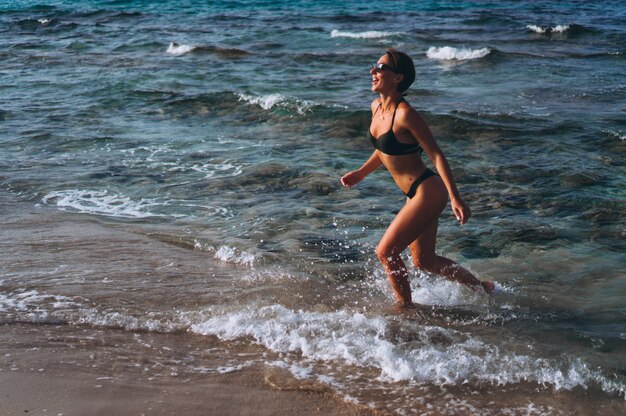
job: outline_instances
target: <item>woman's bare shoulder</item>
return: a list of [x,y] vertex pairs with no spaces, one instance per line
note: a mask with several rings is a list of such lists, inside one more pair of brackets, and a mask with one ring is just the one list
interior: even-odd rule
[[397,119],[404,120],[409,123],[416,123],[420,124],[425,123],[424,119],[421,116],[416,109],[411,106],[405,99],[398,104],[397,113]]

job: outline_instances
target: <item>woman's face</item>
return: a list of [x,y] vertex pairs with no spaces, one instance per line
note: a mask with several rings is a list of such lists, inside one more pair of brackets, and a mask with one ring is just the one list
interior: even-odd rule
[[395,90],[401,79],[399,75],[390,70],[391,61],[389,56],[385,53],[377,62],[377,64],[383,64],[382,68],[373,67],[370,71],[372,78],[372,92],[387,94]]

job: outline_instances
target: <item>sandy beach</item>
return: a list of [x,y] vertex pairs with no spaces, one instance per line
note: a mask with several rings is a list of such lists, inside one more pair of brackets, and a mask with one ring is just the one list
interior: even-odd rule
[[[30,311],[31,322],[14,319],[5,313],[0,318],[0,415],[295,415],[372,415],[372,411],[344,401],[327,386],[314,381],[298,380],[287,370],[260,363],[231,367],[223,344],[215,337],[205,337],[179,330],[165,333],[138,329],[129,331],[106,319],[96,326],[79,322],[71,324],[50,316],[37,307],[28,306],[28,299],[22,297],[4,302],[20,304]],[[5,241],[16,240],[23,241],[17,251],[28,250],[34,255],[28,266],[30,272],[48,267],[63,267],[67,270],[85,268],[99,271],[129,259],[128,268],[159,273],[159,260],[182,265],[177,272],[164,271],[161,277],[180,287],[191,276],[223,274],[224,270],[207,271],[204,255],[119,229],[112,229],[85,218],[59,213],[49,216],[48,212],[23,206],[19,214],[5,213],[2,231]],[[207,354],[192,370],[182,363],[188,356]],[[119,298],[126,290],[107,282],[109,296]],[[124,278],[138,280],[141,273],[131,273]],[[11,269],[15,274],[23,266],[14,262]],[[182,305],[186,299],[178,298],[175,303]],[[79,291],[83,283],[72,285]],[[164,294],[160,292],[160,301],[165,302]],[[133,325],[132,321],[126,320],[124,326]],[[131,293],[125,303],[133,302]],[[81,296],[91,295],[88,288]],[[61,301],[55,308],[65,307]]]
[[[0,412],[1,416],[30,415],[221,415],[311,415],[362,416],[380,414],[343,401],[323,385],[298,382],[288,372],[264,366],[254,367],[231,373],[184,378],[173,375],[157,380],[150,380],[141,372],[120,371],[120,366],[115,363],[122,359],[111,351],[108,371],[102,372],[103,361],[95,369],[88,364],[94,355],[103,355],[99,348],[90,353],[82,353],[59,344],[53,346],[33,343],[33,332],[47,332],[46,328],[21,325],[2,329],[2,366],[0,370]],[[7,348],[6,336],[11,336],[14,349]],[[120,342],[125,334],[116,334],[114,342]],[[34,346],[27,349],[20,348],[24,342]]]

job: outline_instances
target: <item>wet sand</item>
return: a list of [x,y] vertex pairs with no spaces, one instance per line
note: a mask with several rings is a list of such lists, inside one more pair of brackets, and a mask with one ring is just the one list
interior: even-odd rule
[[[116,325],[58,321],[32,306],[32,319],[17,318],[11,314],[0,314],[0,416],[19,415],[341,415],[373,415],[373,411],[345,401],[321,384],[297,379],[287,371],[260,362],[240,368],[228,368],[229,356],[219,339],[178,331],[170,333],[123,329]],[[136,301],[134,292],[122,287],[122,281],[136,282],[147,273],[155,280],[166,279],[175,287],[182,287],[202,275],[207,275],[207,255],[126,231],[124,226],[113,227],[87,217],[35,208],[27,204],[20,204],[24,210],[2,210],[5,220],[0,233],[4,237],[6,260],[2,265],[6,276],[29,275],[29,287],[14,286],[10,278],[2,283],[8,291],[36,289],[100,299],[102,303],[118,301],[127,303]],[[64,264],[62,276],[88,276],[81,280],[58,280],[64,283],[35,283],[35,276],[44,276],[46,271]],[[167,299],[163,290],[156,290],[154,304],[184,305],[186,299]],[[159,263],[176,263],[181,267],[159,269]],[[112,279],[110,283],[100,283],[100,290],[95,284],[105,278]],[[189,362],[185,360],[196,355],[204,358]],[[96,270],[95,275],[90,281],[88,269]],[[222,374],[215,368],[224,368]]]
[[[265,366],[257,366],[226,374],[197,375],[192,378],[173,375],[152,380],[140,371],[123,371],[116,364],[120,357],[108,363],[109,371],[103,371],[101,362],[97,367],[88,365],[91,356],[100,354],[96,348],[93,353],[79,350],[69,344],[52,348],[40,345],[34,332],[46,331],[46,327],[33,327],[29,325],[4,325],[1,331],[0,390],[0,416],[26,415],[255,415],[347,415],[362,416],[378,414],[367,409],[345,402],[320,385],[304,384],[281,370]],[[7,338],[11,340],[15,348],[6,345]],[[29,343],[31,348],[22,348]]]

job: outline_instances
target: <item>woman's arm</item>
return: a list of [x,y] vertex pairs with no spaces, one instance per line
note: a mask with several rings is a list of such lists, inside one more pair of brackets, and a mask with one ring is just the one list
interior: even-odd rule
[[377,151],[375,150],[371,156],[358,170],[349,172],[341,178],[341,182],[344,186],[348,187],[352,187],[362,180],[368,175],[379,167],[382,163],[379,156]]
[[[358,170],[349,172],[341,178],[341,182],[344,186],[348,187],[352,187],[362,180],[368,175],[379,167],[382,163],[377,151],[375,149],[373,153],[370,157]],[[370,106],[371,111],[373,116],[377,110],[381,99],[377,99],[373,100]]]
[[413,136],[418,140],[420,145],[424,150],[432,161],[445,186],[450,197],[452,209],[457,219],[463,224],[471,217],[471,210],[462,200],[456,185],[448,162],[445,156],[437,144],[429,128],[425,122],[414,109],[408,108],[402,115],[408,129]]

